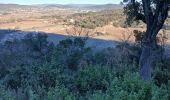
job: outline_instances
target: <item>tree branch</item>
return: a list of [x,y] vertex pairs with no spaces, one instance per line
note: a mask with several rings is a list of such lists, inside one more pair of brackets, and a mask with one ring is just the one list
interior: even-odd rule
[[151,0],[142,0],[144,12],[146,22],[147,26],[147,29],[149,29],[153,22],[153,13],[151,9]]
[[139,13],[137,13],[136,19],[139,20],[144,21],[142,22],[146,23],[145,16],[143,14]]
[[163,25],[168,16],[169,4],[168,5],[169,1],[170,0],[163,0],[158,3],[160,4],[157,4],[155,16],[154,14],[154,20],[153,27],[151,28],[156,28],[155,31],[154,33],[153,31],[152,38],[156,37],[156,36],[161,28],[162,28]]
[[132,6],[133,4],[134,11],[135,17],[136,15],[136,20],[140,20],[144,22],[145,23],[146,23],[145,16],[143,14],[139,13],[137,8],[136,1],[137,0],[131,0]]

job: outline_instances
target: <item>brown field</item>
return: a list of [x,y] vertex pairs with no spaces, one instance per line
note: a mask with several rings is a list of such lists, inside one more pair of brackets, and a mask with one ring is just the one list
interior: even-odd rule
[[[75,32],[72,29],[73,26],[67,24],[64,20],[68,20],[69,19],[65,19],[69,16],[79,12],[83,12],[84,11],[74,9],[70,9],[54,8],[48,8],[44,9],[40,8],[34,8],[30,9],[16,9],[9,11],[5,13],[0,14],[0,29],[14,29],[26,31],[39,31],[49,33],[53,33],[57,34],[68,35],[68,31],[71,33]],[[146,29],[142,28],[128,28],[116,27],[111,24],[100,27],[98,27],[94,29],[85,29],[92,33],[93,34],[96,32],[106,33],[104,35],[96,36],[98,35],[93,35],[93,38],[97,38],[107,40],[114,40],[119,41],[123,39],[128,39],[126,38],[130,35],[131,36],[130,41],[134,41],[133,32],[133,30],[139,30],[143,31]],[[170,34],[170,31],[166,31],[168,35],[169,32]],[[166,42],[170,43],[170,39]],[[125,37],[122,36],[124,35]]]

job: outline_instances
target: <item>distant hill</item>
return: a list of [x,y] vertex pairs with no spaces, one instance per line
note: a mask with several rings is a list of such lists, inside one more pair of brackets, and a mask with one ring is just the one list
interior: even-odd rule
[[89,7],[87,8],[93,9],[97,9],[95,10],[99,9],[103,10],[110,9],[122,9],[124,7],[122,5],[116,4],[107,4],[103,5],[98,5]]
[[89,4],[68,4],[64,5],[60,4],[49,4],[51,5],[46,5],[46,7],[52,7],[65,8],[83,8],[95,6],[97,5]]
[[65,8],[74,8],[87,9],[101,10],[110,9],[121,9],[124,7],[122,5],[116,4],[106,4],[102,5],[88,4],[69,4],[65,5],[55,4],[51,4],[53,5],[48,5],[45,7],[52,7]]
[[64,5],[60,4],[46,4],[32,5],[26,5],[12,4],[0,4],[0,10],[16,9],[19,8],[33,8],[37,7],[48,8],[54,7],[61,8],[67,8],[65,9],[69,8],[73,8],[78,9],[76,8],[84,9],[88,9],[99,10],[114,9],[120,9],[124,7],[118,4],[106,4],[102,5],[90,4],[68,4]]
[[6,10],[11,9],[24,8],[32,8],[36,6],[26,5],[13,4],[0,4],[0,10]]

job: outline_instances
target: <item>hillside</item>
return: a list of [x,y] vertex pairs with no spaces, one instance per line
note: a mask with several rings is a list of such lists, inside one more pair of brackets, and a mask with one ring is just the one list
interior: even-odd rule
[[119,9],[123,9],[123,6],[118,4],[108,4],[104,5],[99,5],[88,7],[88,8],[97,10],[101,9],[102,10],[108,10]]
[[64,5],[60,4],[50,4],[52,5],[48,4],[50,5],[39,5],[40,7],[44,7],[48,8],[52,7],[63,8],[73,8],[78,9],[76,8],[82,9],[86,9],[101,10],[105,10],[108,9],[106,10],[111,9],[121,9],[124,7],[118,4],[106,4],[102,5],[90,4],[68,4]]
[[23,8],[31,8],[40,7],[45,8],[43,7],[48,8],[54,7],[61,8],[73,8],[78,9],[76,8],[85,9],[97,9],[95,10],[104,9],[120,9],[124,7],[118,4],[105,4],[101,5],[91,4],[64,4],[66,5],[60,4],[44,4],[30,5],[26,5],[12,4],[0,4],[0,10],[12,9]]
[[0,10],[6,10],[13,9],[24,8],[22,9],[27,8],[34,8],[35,6],[26,5],[12,4],[0,4]]
[[[128,2],[124,9],[122,5],[116,4],[107,4],[110,0],[93,0],[93,4],[88,4],[89,0],[82,1],[74,0],[72,1],[68,0],[32,0],[28,3],[29,0],[13,0],[14,3],[30,4],[31,5],[8,4],[0,4],[0,100],[170,100],[170,28],[170,17],[165,20],[167,14],[164,6],[166,5],[169,0],[160,0],[160,7],[156,6],[157,10],[153,7],[152,11],[148,9],[149,7],[147,4],[151,3],[151,7],[153,3],[146,0],[143,0],[143,4],[137,0],[131,5],[132,2]],[[138,17],[142,17],[143,21],[137,21]],[[10,2],[10,0],[1,0],[0,2]],[[141,12],[141,16],[137,16],[133,17],[132,15],[139,15],[137,13]],[[128,25],[127,21],[133,22],[129,25]],[[120,3],[113,0],[113,3]],[[45,4],[48,2],[52,3],[54,4]],[[63,6],[66,2],[67,2],[71,2]],[[70,4],[73,2],[78,4]],[[43,4],[35,4],[38,3],[45,3]],[[88,3],[86,4],[79,4],[80,3]],[[133,11],[137,9],[140,11]],[[61,4],[56,4],[60,2]]]
[[[139,60],[141,48],[135,45],[128,44],[124,43],[120,43],[116,46],[114,46],[115,41],[108,41],[95,39],[91,39],[87,41],[80,37],[76,38],[69,38],[59,41],[57,45],[54,45],[53,43],[49,43],[48,39],[54,39],[55,44],[57,39],[58,41],[66,36],[51,34],[46,34],[42,33],[17,31],[13,30],[15,34],[20,36],[26,34],[21,40],[7,41],[2,44],[0,42],[0,80],[2,84],[0,84],[0,100],[28,100],[26,99],[38,100],[130,100],[133,95],[134,100],[138,100],[143,97],[148,98],[142,100],[150,100],[150,98],[154,98],[160,95],[160,98],[158,100],[162,100],[161,98],[166,98],[169,94],[169,83],[167,83],[169,79],[170,65],[170,59],[166,59],[164,63],[156,63],[160,65],[154,67],[158,68],[163,66],[165,70],[155,69],[153,73],[153,77],[155,81],[160,79],[159,75],[165,75],[161,78],[160,83],[154,84],[154,81],[152,83],[144,82],[140,77],[138,71],[139,67],[137,61]],[[128,99],[118,99],[122,97],[122,91],[127,94],[124,97]],[[7,33],[13,31],[4,30],[0,31],[0,33]],[[153,95],[150,97],[144,92],[147,91]],[[93,51],[96,46],[98,51]],[[110,45],[110,48],[102,48]],[[118,96],[112,93],[120,94]],[[161,87],[157,86],[161,84]],[[12,37],[16,36],[10,35]],[[164,92],[162,96],[162,91]],[[89,45],[88,47],[85,45]],[[168,100],[170,99],[163,99]]]
[[102,5],[88,4],[72,4],[62,5],[58,4],[54,4],[52,5],[46,5],[46,7],[53,7],[66,8],[74,8],[78,9],[76,8],[83,9],[87,9],[100,10],[113,9],[121,9],[124,7],[118,4],[106,4]]

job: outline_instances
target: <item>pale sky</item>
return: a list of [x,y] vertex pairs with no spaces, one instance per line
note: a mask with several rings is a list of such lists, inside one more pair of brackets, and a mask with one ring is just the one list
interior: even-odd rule
[[0,4],[1,3],[9,4],[8,3],[12,4],[10,3],[15,4],[22,4],[26,5],[35,4],[106,4],[110,3],[114,4],[118,4],[121,3],[119,2],[124,0],[122,0],[0,0]]

